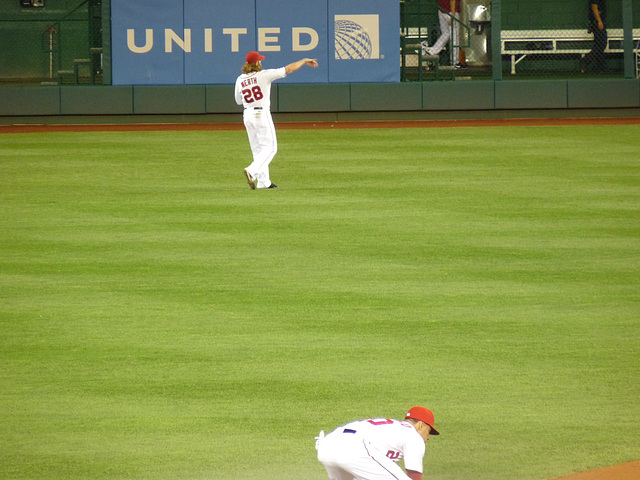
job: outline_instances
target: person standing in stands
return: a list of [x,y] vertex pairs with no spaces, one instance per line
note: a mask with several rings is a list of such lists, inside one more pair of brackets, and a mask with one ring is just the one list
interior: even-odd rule
[[593,65],[596,72],[607,72],[604,52],[607,46],[607,41],[608,37],[607,33],[606,20],[607,15],[606,10],[606,0],[588,0],[589,33],[593,33],[594,38],[592,50],[581,59],[581,72],[586,73],[588,68]]

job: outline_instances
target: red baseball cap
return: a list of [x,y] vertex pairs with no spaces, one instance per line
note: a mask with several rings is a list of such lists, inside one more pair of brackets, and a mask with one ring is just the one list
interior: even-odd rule
[[249,64],[253,64],[265,59],[265,56],[261,55],[256,51],[250,51],[246,56],[246,63]]
[[431,435],[439,435],[439,433],[434,427],[434,414],[428,409],[424,407],[417,406],[411,408],[406,415],[405,418],[412,418],[423,422],[427,424],[431,427]]

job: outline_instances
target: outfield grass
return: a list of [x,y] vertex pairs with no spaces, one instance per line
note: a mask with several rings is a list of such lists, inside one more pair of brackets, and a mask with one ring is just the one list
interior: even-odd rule
[[271,178],[282,187],[275,191],[250,191],[241,171],[250,161],[245,132],[51,133],[0,136],[0,479],[177,479],[282,480],[327,478],[315,457],[314,436],[349,420],[371,416],[400,417],[415,403],[433,408],[441,435],[428,442],[424,477],[441,480],[515,480],[544,479],[639,458],[640,398],[640,126],[597,126],[362,130],[281,131]]

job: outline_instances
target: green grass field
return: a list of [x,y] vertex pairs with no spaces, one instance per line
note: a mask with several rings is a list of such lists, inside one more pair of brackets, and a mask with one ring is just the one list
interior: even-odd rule
[[279,131],[280,152],[271,167],[278,191],[250,191],[242,174],[251,157],[245,132],[160,132],[19,134],[0,137],[0,478],[19,480],[106,479],[321,480],[327,476],[315,457],[314,436],[349,420],[374,416],[398,418],[416,403],[433,408],[441,435],[428,443],[424,478],[438,480],[541,480],[640,458],[640,126],[538,127]]

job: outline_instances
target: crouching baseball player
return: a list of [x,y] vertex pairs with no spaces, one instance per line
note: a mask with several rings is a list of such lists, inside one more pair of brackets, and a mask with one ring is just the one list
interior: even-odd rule
[[244,106],[243,120],[248,136],[253,157],[253,161],[244,171],[248,183],[251,189],[279,188],[270,181],[269,170],[269,165],[277,151],[277,140],[274,126],[270,111],[270,91],[272,82],[298,70],[305,65],[315,68],[318,66],[317,60],[305,58],[281,68],[263,70],[261,62],[266,58],[255,51],[251,51],[246,56],[241,75],[237,78],[234,91],[236,103]]
[[[434,414],[425,407],[412,407],[403,421],[388,419],[369,419],[354,421],[337,428],[325,436],[323,430],[317,438],[316,447],[319,461],[323,464],[331,480],[422,480],[423,464],[426,443],[431,435],[440,435],[434,427]],[[404,458],[405,472],[395,463]]]

